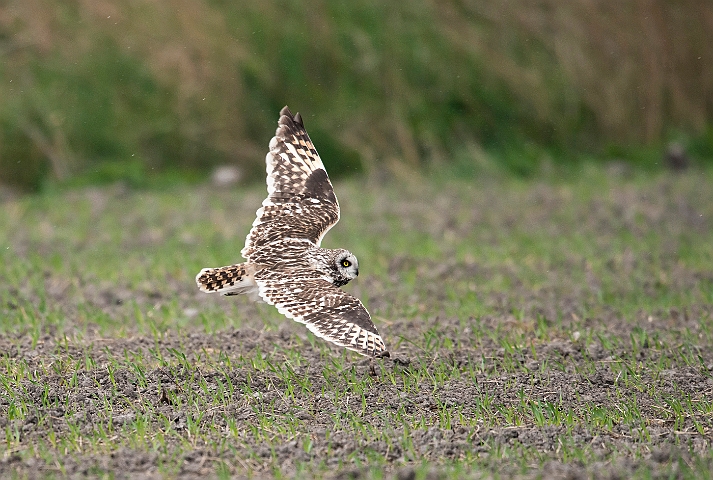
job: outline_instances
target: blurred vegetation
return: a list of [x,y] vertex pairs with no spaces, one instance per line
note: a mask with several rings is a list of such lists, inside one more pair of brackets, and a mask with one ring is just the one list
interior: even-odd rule
[[161,2],[146,0],[7,0],[0,7],[0,181],[39,189],[48,182],[111,181],[120,178],[139,185],[157,171],[204,172],[218,164],[237,164],[246,176],[261,176],[266,145],[272,135],[279,110],[285,104],[303,113],[308,129],[333,175],[366,169],[403,169],[491,161],[523,175],[532,172],[545,160],[568,162],[583,156],[629,160],[645,164],[659,163],[665,143],[678,140],[699,162],[713,159],[713,2],[706,0],[642,0],[634,2],[515,0],[493,4],[457,0],[398,2],[364,0],[331,2],[192,0]]

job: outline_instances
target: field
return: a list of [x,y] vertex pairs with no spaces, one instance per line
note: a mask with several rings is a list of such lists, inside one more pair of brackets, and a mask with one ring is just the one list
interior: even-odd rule
[[342,205],[342,220],[326,237],[324,246],[348,248],[360,258],[361,276],[345,288],[365,301],[393,356],[375,362],[376,376],[370,375],[369,360],[318,340],[301,325],[284,319],[273,307],[199,293],[192,278],[203,267],[235,263],[264,191],[262,184],[226,190],[203,186],[175,186],[157,190],[133,190],[121,184],[6,199],[0,206],[0,394],[0,476],[226,477],[427,478],[553,477],[570,478],[689,478],[710,476],[713,457],[713,170],[638,172],[616,165],[560,174],[551,172],[525,180],[493,174],[487,178],[439,176],[339,180],[334,187]]

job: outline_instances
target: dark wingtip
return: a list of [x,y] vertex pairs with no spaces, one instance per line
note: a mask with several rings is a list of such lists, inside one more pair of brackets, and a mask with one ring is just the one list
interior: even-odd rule
[[299,112],[294,115],[293,116],[287,105],[281,109],[280,113],[280,117],[279,124],[282,125],[289,125],[293,124],[298,127],[304,128],[303,120]]

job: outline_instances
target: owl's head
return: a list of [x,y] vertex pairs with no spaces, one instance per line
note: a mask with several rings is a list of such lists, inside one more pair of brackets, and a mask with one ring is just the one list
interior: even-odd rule
[[334,283],[338,286],[344,285],[358,276],[359,268],[357,258],[350,252],[344,249],[340,249],[335,251],[333,270],[335,274],[334,277]]

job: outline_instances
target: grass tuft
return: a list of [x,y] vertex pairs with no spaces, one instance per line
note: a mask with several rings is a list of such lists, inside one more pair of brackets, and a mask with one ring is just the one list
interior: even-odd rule
[[216,298],[197,291],[192,277],[201,267],[235,262],[265,187],[235,191],[185,186],[145,192],[87,189],[30,196],[3,203],[0,209],[0,284],[0,386],[2,476],[157,473],[161,475],[325,477],[356,472],[366,478],[427,477],[433,473],[470,478],[496,470],[519,479],[564,473],[644,478],[661,474],[692,478],[705,475],[713,461],[709,450],[713,428],[710,271],[713,252],[711,173],[704,170],[673,175],[638,171],[630,179],[591,167],[578,178],[537,179],[413,180],[389,188],[362,179],[336,183],[344,218],[325,240],[327,247],[346,246],[358,255],[365,274],[345,288],[365,301],[394,356],[411,362],[375,359],[376,377],[370,375],[369,360],[330,346],[267,306],[253,304],[242,298]]

